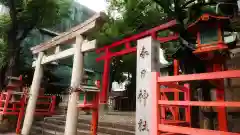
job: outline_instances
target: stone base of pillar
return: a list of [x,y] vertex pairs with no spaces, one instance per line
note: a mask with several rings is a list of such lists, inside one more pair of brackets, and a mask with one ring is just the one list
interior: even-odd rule
[[1,113],[0,118],[0,122],[4,121],[3,120],[3,116],[4,117]]
[[100,115],[103,114],[107,114],[109,110],[108,108],[108,104],[99,104],[99,111]]

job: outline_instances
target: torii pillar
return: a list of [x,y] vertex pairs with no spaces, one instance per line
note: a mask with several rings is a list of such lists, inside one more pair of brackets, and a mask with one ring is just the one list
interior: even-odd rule
[[[83,75],[83,54],[84,52],[92,50],[96,48],[96,40],[89,41],[84,38],[98,30],[105,20],[106,15],[104,13],[100,13],[95,15],[86,21],[67,32],[65,32],[55,37],[50,40],[35,47],[31,48],[33,54],[38,54],[38,60],[32,63],[35,68],[34,77],[33,79],[27,107],[24,121],[22,131],[22,135],[29,135],[30,131],[33,121],[36,105],[38,95],[42,76],[42,71],[43,65],[51,62],[73,56],[73,65],[71,83],[71,89],[73,90],[70,94],[67,113],[66,120],[65,131],[64,135],[76,135],[77,131],[78,113],[77,102],[79,99],[79,92],[73,91],[80,87]],[[60,49],[61,44],[70,44],[73,43],[72,48],[64,50]],[[55,47],[55,52],[52,54],[44,55],[44,52],[46,52],[50,49],[54,49]]]
[[29,135],[30,133],[31,127],[34,117],[35,110],[37,101],[37,99],[39,92],[41,81],[43,74],[43,68],[41,64],[42,59],[44,55],[43,51],[38,54],[37,62],[36,60],[36,65],[34,74],[31,87],[30,90],[28,102],[26,110],[25,117],[22,130],[22,135]]
[[[73,59],[73,65],[72,72],[71,83],[70,85],[73,90],[77,89],[80,85],[82,81],[83,73],[83,55],[81,47],[82,49],[84,38],[80,35],[76,37],[76,43],[74,46],[75,51]],[[68,105],[66,120],[65,131],[64,135],[75,135],[77,134],[77,130],[78,113],[77,102],[79,99],[79,92],[73,92],[71,93],[70,93]]]

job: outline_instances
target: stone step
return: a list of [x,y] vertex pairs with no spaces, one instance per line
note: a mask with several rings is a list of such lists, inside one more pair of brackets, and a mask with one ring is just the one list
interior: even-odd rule
[[[134,132],[135,130],[135,125],[131,124],[132,123],[124,124],[119,123],[111,122],[113,123],[109,122],[105,122],[101,121],[98,123],[99,127],[104,127],[113,128],[125,130],[132,131]],[[52,119],[48,119],[44,120],[47,122],[50,121],[51,123],[65,125],[65,118],[56,118]],[[91,124],[91,121],[87,119],[80,119],[79,117],[78,122],[80,124]]]
[[58,132],[55,133],[55,131],[46,129],[42,130],[42,127],[39,127],[35,125],[33,125],[31,129],[31,131],[30,135],[60,135],[64,133]]
[[[64,135],[64,131],[60,131],[47,129],[44,129],[44,132],[41,127],[33,125],[32,127],[31,134],[29,135]],[[77,133],[77,135],[90,135],[91,133],[90,131],[86,130],[79,130],[78,128]],[[111,135],[109,134],[97,133],[99,134],[97,135]]]
[[[39,122],[37,122],[34,124],[38,127],[43,127],[43,128],[48,130],[55,129],[53,130],[64,132],[65,121],[61,120],[53,119],[49,119],[44,122],[43,121]],[[101,133],[109,134],[114,135],[133,135],[135,134],[134,130],[130,131],[126,129],[122,129],[117,127],[112,127],[108,125],[99,125],[98,128],[98,132]],[[90,122],[85,120],[81,121],[80,119],[80,122],[78,124],[78,129],[85,130],[86,130],[90,131],[91,125],[89,124]]]
[[34,129],[31,129],[30,135],[42,135],[38,133],[35,131],[31,131]]

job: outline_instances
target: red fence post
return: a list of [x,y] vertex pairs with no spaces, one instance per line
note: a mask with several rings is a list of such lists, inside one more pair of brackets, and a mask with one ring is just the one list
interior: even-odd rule
[[[226,110],[225,107],[217,107],[218,116],[218,120],[219,126],[218,124],[219,130],[224,131],[228,131],[227,120]],[[224,84],[224,80],[222,79],[220,79],[215,81],[218,86],[216,89],[216,100],[219,101],[225,101]],[[213,64],[213,71],[215,72],[219,71],[223,71],[224,67],[223,69],[223,64]]]
[[[179,61],[175,59],[174,60],[174,76],[180,75],[179,74]],[[179,120],[179,107],[175,107],[174,112],[174,118],[175,120]],[[179,101],[179,92],[177,91],[175,92],[174,93],[174,99],[175,101]]]
[[[93,109],[92,116],[92,126],[91,124],[92,135],[97,135],[98,125],[99,110],[99,93],[97,93],[96,92],[95,97],[92,103],[94,107]],[[96,83],[97,88],[101,89],[100,88],[100,81],[97,80]]]
[[[190,124],[188,125],[191,126],[191,106],[189,106],[185,108],[185,117],[186,121]],[[184,94],[184,100],[186,101],[190,101],[191,97],[190,99],[190,84],[184,84],[184,87],[188,88],[187,89],[186,93],[185,91]]]
[[20,102],[21,107],[20,110],[19,115],[18,113],[18,118],[16,130],[16,134],[20,134],[21,130],[21,125],[24,114],[25,107],[25,103],[26,93],[24,93]]
[[0,94],[0,107],[2,107],[2,105],[3,101],[2,101],[4,97],[4,95],[2,91]]
[[154,106],[152,112],[152,124],[151,122],[152,131],[151,135],[159,135],[160,133],[158,129],[158,125],[160,124],[160,107],[158,103],[158,100],[160,100],[160,86],[158,82],[159,73],[153,72],[152,75],[152,93],[150,93],[152,96],[152,105]]
[[95,98],[93,102],[93,106],[94,106],[92,114],[92,122],[91,129],[92,127],[91,131],[92,129],[92,135],[97,135],[98,123],[98,117],[99,113],[98,112],[99,98],[99,93],[96,93]]
[[54,96],[56,95],[52,96],[52,100],[50,113],[53,114],[55,113],[56,100],[56,96]]
[[3,111],[3,114],[7,112],[8,105],[11,98],[11,93],[12,92],[8,91],[7,92],[6,98]]

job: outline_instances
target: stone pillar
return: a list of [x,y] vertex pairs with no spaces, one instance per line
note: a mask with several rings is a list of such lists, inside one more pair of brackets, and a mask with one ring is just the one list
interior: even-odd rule
[[153,37],[147,37],[137,41],[137,72],[136,83],[137,81],[136,90],[136,129],[135,134],[138,135],[151,135],[153,130],[152,128],[155,126],[151,125],[152,121],[151,122],[152,117],[157,117],[152,115],[153,106],[151,102],[152,101],[151,88],[151,84],[152,76],[151,72],[159,72],[160,69],[159,64],[160,66],[159,59],[159,48],[160,44],[156,41],[151,38]]
[[44,54],[45,53],[41,52],[38,55],[38,60],[37,58],[35,70],[31,87],[29,97],[27,106],[25,116],[22,130],[21,134],[24,135],[29,135],[30,133],[31,128],[34,118],[34,116],[36,105],[37,100],[40,88],[41,81],[43,74],[43,68],[41,64],[42,58]]
[[[83,60],[82,45],[84,40],[82,36],[80,35],[76,37],[76,44],[74,45],[75,51],[73,60],[73,64],[71,82],[71,88],[75,89],[79,87],[82,80],[83,74]],[[72,92],[69,98],[67,113],[66,120],[65,131],[64,135],[75,135],[77,134],[77,130],[78,114],[77,102],[79,99],[79,92]]]

